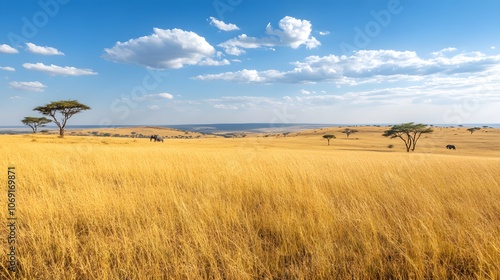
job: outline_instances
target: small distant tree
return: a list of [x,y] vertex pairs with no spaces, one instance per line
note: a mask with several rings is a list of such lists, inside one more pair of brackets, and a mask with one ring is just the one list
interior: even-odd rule
[[392,138],[400,138],[405,144],[407,152],[416,150],[415,149],[418,141],[422,134],[431,133],[433,132],[432,128],[431,128],[424,124],[415,124],[412,122],[393,126],[389,129],[384,132],[383,136]]
[[347,138],[348,136],[349,138],[350,134],[353,134],[358,132],[358,130],[347,128],[346,128],[341,131],[341,132],[345,134],[346,134]]
[[33,131],[33,133],[37,133],[38,126],[39,127],[44,127],[45,125],[46,124],[51,122],[51,120],[44,117],[25,117],[21,122],[26,125],[30,127]]
[[324,136],[323,134],[323,138],[327,139],[328,141],[328,145],[330,144],[330,140],[333,139],[337,138],[333,135],[329,134],[325,134]]
[[[48,104],[44,106],[38,106],[32,110],[37,111],[44,115],[49,116],[53,119],[55,124],[59,127],[60,133],[60,138],[64,137],[65,127],[68,119],[74,115],[82,111],[91,109],[90,107],[79,102],[75,100],[63,100],[59,101],[55,101]],[[57,118],[57,113],[60,113],[60,119]]]
[[472,135],[476,130],[480,130],[482,128],[478,127],[474,127],[472,128],[468,128],[467,131],[469,131]]

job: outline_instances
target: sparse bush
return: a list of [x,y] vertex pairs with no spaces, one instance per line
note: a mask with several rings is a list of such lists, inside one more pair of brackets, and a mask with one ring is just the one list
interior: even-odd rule
[[471,135],[476,131],[482,129],[479,127],[472,127],[474,128],[470,128],[466,130],[468,131],[472,134]]

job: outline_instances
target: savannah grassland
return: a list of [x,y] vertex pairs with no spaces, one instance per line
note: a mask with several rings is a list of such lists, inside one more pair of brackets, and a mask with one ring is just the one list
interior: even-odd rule
[[[152,143],[147,139],[67,136],[63,139],[50,135],[0,135],[1,164],[5,175],[1,177],[3,187],[7,184],[7,166],[15,165],[17,174],[18,250],[19,270],[17,279],[500,279],[500,129],[479,130],[472,135],[463,128],[437,129],[432,135],[423,135],[414,153],[405,153],[402,141],[381,137],[384,128],[362,127],[347,139],[336,127],[281,136],[235,138],[168,139],[163,143]],[[0,220],[7,221],[6,191],[0,213]],[[1,261],[0,279],[9,278],[6,261]],[[329,147],[322,136],[325,132],[336,134]],[[456,144],[457,151],[445,150],[445,144]],[[7,252],[7,238],[1,238],[2,251]]]

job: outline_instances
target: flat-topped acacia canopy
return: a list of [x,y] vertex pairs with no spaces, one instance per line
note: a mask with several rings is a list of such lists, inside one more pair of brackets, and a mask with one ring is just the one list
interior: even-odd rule
[[[53,118],[55,124],[59,127],[60,131],[60,137],[64,137],[64,129],[66,125],[68,119],[74,115],[82,111],[91,109],[90,107],[75,100],[63,100],[59,101],[54,101],[50,103],[43,106],[39,106],[32,109],[41,113],[41,114],[49,116]],[[61,114],[61,118],[59,121],[56,115],[58,112]]]
[[432,133],[433,129],[424,124],[416,124],[412,122],[405,123],[398,125],[394,125],[388,130],[384,131],[383,136],[392,138],[400,138],[405,144],[407,152],[415,150],[417,142],[421,136],[421,134]]

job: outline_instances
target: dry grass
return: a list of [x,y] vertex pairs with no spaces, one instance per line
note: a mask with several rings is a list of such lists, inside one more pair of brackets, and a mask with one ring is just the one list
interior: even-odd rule
[[[360,132],[345,140],[336,128],[301,133],[294,137],[256,137],[237,139],[215,139],[169,140],[164,143],[151,143],[146,139],[128,139],[91,137],[17,136],[0,136],[3,169],[14,163],[18,174],[18,254],[20,279],[279,279],[414,279],[500,279],[500,152],[498,148],[498,131],[478,132],[471,136],[455,130],[444,130],[421,142],[417,154],[404,153],[400,142],[380,137],[381,128],[359,128]],[[328,147],[320,135],[328,131],[338,136]],[[457,144],[458,151],[446,151],[441,142]],[[0,278],[9,278],[3,261]],[[484,142],[490,142],[491,151],[484,151]],[[0,211],[0,219],[7,221],[6,211]],[[2,248],[7,248],[6,240],[2,238]],[[395,144],[393,149],[386,148],[389,143]]]

